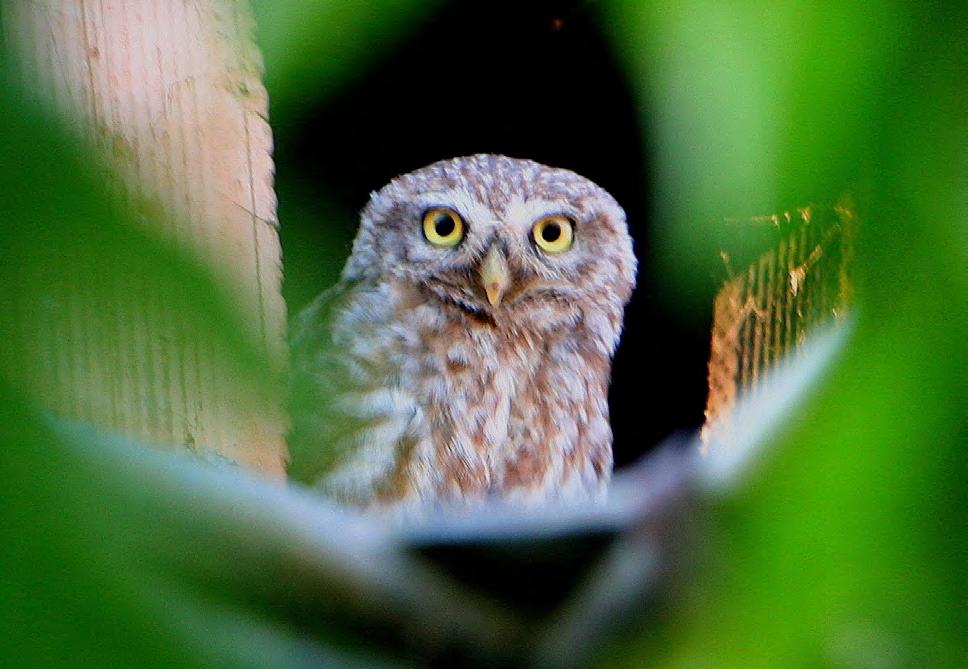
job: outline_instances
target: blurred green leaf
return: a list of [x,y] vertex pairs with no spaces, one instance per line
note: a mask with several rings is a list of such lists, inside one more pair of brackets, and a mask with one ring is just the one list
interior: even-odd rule
[[786,197],[807,201],[854,188],[862,218],[855,259],[857,329],[846,354],[815,398],[807,398],[778,439],[774,457],[735,496],[722,502],[712,515],[706,562],[657,633],[641,626],[607,651],[607,666],[813,666],[880,667],[957,666],[964,656],[963,521],[959,449],[965,444],[966,294],[964,215],[963,105],[958,101],[964,62],[965,22],[939,7],[908,14],[906,4],[884,2],[711,5],[704,2],[674,9],[651,3],[627,3],[613,17],[615,30],[656,113],[665,230],[657,241],[671,260],[691,259],[692,271],[707,271],[725,238],[711,234],[719,215],[753,207],[779,208]]
[[318,295],[321,287],[333,286],[338,280],[351,248],[358,221],[358,213],[336,205],[323,188],[306,183],[290,173],[287,180],[278,184],[278,190],[280,217],[284,217],[287,223],[279,232],[286,252],[286,267],[283,292],[292,317]]
[[257,25],[257,40],[262,50],[266,67],[266,83],[271,99],[274,125],[285,125],[294,117],[311,107],[311,103],[328,93],[390,47],[432,8],[440,4],[440,0],[390,0],[379,2],[364,0],[262,0],[253,4]]
[[862,186],[868,173],[873,134],[869,119],[880,103],[878,92],[892,77],[895,54],[906,39],[905,4],[896,2],[802,2],[768,3],[748,0],[729,4],[698,0],[677,5],[630,0],[602,5],[607,24],[642,102],[643,124],[651,130],[656,173],[655,237],[664,271],[686,314],[707,309],[710,295],[692,290],[710,275],[720,275],[720,251],[736,241],[722,219],[775,213],[814,203],[832,205],[844,192]]
[[[4,387],[0,387],[0,521],[0,537],[8,548],[0,553],[0,664],[15,666],[181,666],[318,667],[395,666],[383,651],[369,646],[359,620],[377,626],[388,616],[399,618],[401,605],[411,614],[422,609],[411,601],[428,585],[389,552],[386,538],[308,497],[229,468],[204,467],[188,456],[165,454],[97,433],[93,428],[57,424],[42,418]],[[434,611],[423,605],[422,621],[434,620]]]

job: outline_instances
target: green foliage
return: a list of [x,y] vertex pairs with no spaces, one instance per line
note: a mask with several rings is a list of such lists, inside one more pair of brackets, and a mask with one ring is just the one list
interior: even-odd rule
[[[742,480],[675,512],[666,525],[698,524],[703,549],[682,562],[682,574],[628,618],[610,611],[593,652],[601,666],[954,666],[963,656],[964,504],[958,448],[965,443],[966,256],[963,116],[964,20],[955,12],[898,2],[664,3],[627,1],[602,4],[602,16],[657,137],[659,247],[674,290],[688,296],[689,277],[711,271],[728,236],[722,217],[766,213],[854,193],[862,220],[856,251],[856,326],[835,365],[770,439],[772,447]],[[529,624],[507,606],[455,584],[433,564],[410,555],[411,536],[392,536],[329,508],[299,490],[275,488],[236,471],[205,467],[186,456],[153,452],[84,427],[60,424],[43,413],[44,398],[10,377],[0,385],[0,662],[14,666],[363,666],[420,663],[456,646],[467,663],[522,661],[559,617]],[[201,265],[148,232],[133,212],[111,203],[110,176],[53,122],[7,90],[0,97],[0,336],[5,370],[31,354],[30,328],[57,312],[65,287],[82,282],[107,299],[128,282],[156,285],[172,309],[188,316],[191,336],[212,342],[243,384],[270,394],[278,389],[223,289]],[[294,117],[303,98],[325,94],[392,39],[431,11],[434,3],[300,2],[259,2],[258,23],[275,115]],[[605,584],[628,573],[605,566],[593,574]],[[583,661],[577,650],[553,655],[562,663]],[[95,316],[91,328],[113,327]]]
[[252,3],[257,23],[257,38],[265,59],[266,83],[271,98],[274,124],[286,124],[311,102],[332,91],[334,87],[360,70],[436,6],[440,0],[387,0],[379,2],[364,0],[262,0]]
[[6,387],[0,388],[0,442],[5,446],[0,465],[4,550],[1,555],[0,659],[12,666],[136,666],[329,667],[388,666],[379,649],[367,646],[334,620],[364,613],[371,602],[385,602],[369,620],[416,614],[410,589],[420,584],[403,561],[384,558],[384,541],[309,498],[231,470],[206,467],[186,455],[163,454],[96,432],[92,427],[56,423],[26,406]]
[[629,648],[615,649],[614,666],[955,666],[963,637],[958,572],[964,570],[963,515],[958,448],[965,443],[966,300],[963,136],[959,140],[957,62],[963,64],[964,21],[939,9],[917,9],[901,3],[742,3],[728,6],[699,2],[670,11],[656,4],[627,2],[613,15],[618,39],[658,111],[665,229],[656,241],[678,267],[688,257],[699,271],[716,262],[715,247],[722,243],[721,208],[778,210],[797,202],[834,197],[839,188],[856,192],[862,218],[856,258],[858,327],[843,358],[815,397],[807,398],[756,476],[714,512],[709,572],[673,615],[670,634],[654,641],[645,629]]

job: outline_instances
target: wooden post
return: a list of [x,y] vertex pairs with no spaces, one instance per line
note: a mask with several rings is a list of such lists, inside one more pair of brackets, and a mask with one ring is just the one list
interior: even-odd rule
[[[175,2],[168,0],[10,0],[3,7],[4,38],[34,96],[61,109],[119,173],[118,193],[128,204],[153,210],[146,219],[208,266],[234,290],[244,317],[272,363],[281,368],[285,360],[285,308],[281,294],[281,269],[266,93],[261,80],[261,60],[252,38],[253,24],[247,3],[234,0]],[[74,344],[66,353],[38,342],[41,352],[67,368],[57,379],[59,390],[49,403],[61,414],[94,422],[152,442],[212,452],[278,480],[285,476],[284,420],[279,406],[258,406],[239,400],[225,369],[214,362],[215,352],[202,342],[184,341],[178,315],[159,302],[147,286],[124,286],[125,291],[142,291],[143,312],[119,324],[114,341],[85,341],[84,309],[64,309]]]

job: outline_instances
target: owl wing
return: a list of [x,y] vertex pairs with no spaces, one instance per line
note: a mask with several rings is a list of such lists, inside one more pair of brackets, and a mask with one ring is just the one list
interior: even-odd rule
[[353,302],[361,283],[343,281],[322,293],[297,315],[290,326],[290,378],[289,409],[291,424],[288,438],[291,456],[289,473],[292,478],[306,482],[314,482],[340,459],[340,433],[347,428],[345,416],[337,409],[335,399],[352,391],[351,380],[345,373],[344,359],[348,352],[334,342],[333,329],[335,316]]
[[315,485],[326,494],[361,507],[395,495],[405,454],[414,447],[413,429],[420,410],[412,394],[402,388],[392,353],[396,348],[393,328],[387,325],[392,308],[382,287],[366,281],[344,282],[323,293],[295,318],[292,329],[291,342],[290,445],[291,455],[290,476]]

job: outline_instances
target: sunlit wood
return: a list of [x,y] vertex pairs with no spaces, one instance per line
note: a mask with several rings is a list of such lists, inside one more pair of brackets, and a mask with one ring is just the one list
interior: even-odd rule
[[[121,176],[114,180],[118,197],[134,208],[146,222],[182,244],[227,283],[267,356],[279,367],[284,359],[285,307],[280,293],[281,271],[266,93],[261,80],[261,59],[252,37],[253,26],[247,3],[224,0],[173,3],[168,0],[34,1],[7,2],[2,10],[6,46],[20,62],[25,92],[59,108]],[[119,312],[119,323],[110,341],[94,341],[84,325],[93,317],[91,300],[66,300],[60,336],[39,340],[40,355],[52,361],[47,380],[29,379],[56,411],[154,442],[218,455],[275,478],[284,477],[284,427],[279,408],[239,398],[224,367],[216,364],[211,346],[187,339],[180,314],[172,311],[149,286],[116,286],[144,309]]]
[[[729,422],[731,410],[742,396],[769,392],[770,372],[780,360],[797,350],[804,342],[812,328],[845,315],[851,299],[850,265],[855,218],[851,205],[846,200],[832,208],[806,207],[794,211],[742,220],[728,220],[728,224],[751,226],[768,225],[782,232],[780,241],[742,271],[731,275],[724,283],[715,299],[708,377],[709,389],[702,442],[708,446],[711,434]],[[729,268],[729,254],[725,250],[723,254]]]

